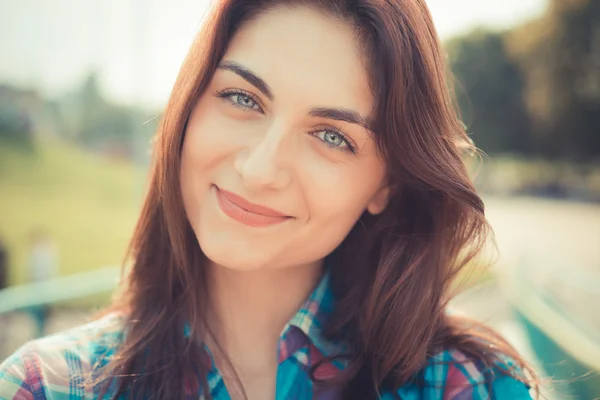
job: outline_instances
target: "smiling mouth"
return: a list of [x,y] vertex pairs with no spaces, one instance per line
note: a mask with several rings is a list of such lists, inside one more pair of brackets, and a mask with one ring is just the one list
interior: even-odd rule
[[224,213],[231,218],[246,225],[256,227],[266,227],[284,222],[293,218],[270,208],[254,204],[233,193],[221,189],[214,185],[218,203],[219,206]]

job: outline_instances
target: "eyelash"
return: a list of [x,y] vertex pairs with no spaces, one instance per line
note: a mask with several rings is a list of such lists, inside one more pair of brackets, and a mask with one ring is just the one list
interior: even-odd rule
[[[216,92],[216,96],[222,99],[228,103],[245,111],[252,111],[257,109],[246,107],[230,99],[231,96],[238,95],[247,97],[255,103],[259,111],[263,112],[258,100],[254,95],[245,91],[238,89],[227,89],[222,91],[218,90]],[[340,130],[332,126],[328,126],[324,129],[315,130],[309,133],[316,138],[315,134],[320,132],[333,133],[341,137],[346,144],[347,148],[342,148],[332,145],[324,140],[317,138],[322,142],[329,147],[339,151],[349,151],[354,154],[357,152],[350,138]]]
[[336,150],[343,151],[349,151],[354,154],[356,153],[356,149],[351,140],[348,136],[338,129],[332,126],[328,126],[322,129],[315,130],[309,133],[316,137],[315,134],[320,132],[333,133],[341,137],[344,142],[345,142],[347,147],[345,148],[334,146],[324,140],[317,138],[320,140],[327,146]]
[[217,90],[217,96],[227,102],[234,106],[242,109],[248,111],[252,111],[254,109],[243,106],[236,102],[231,100],[230,97],[236,95],[248,97],[250,99],[256,104],[261,112],[263,111],[261,107],[258,99],[252,94],[239,89],[227,89],[222,91]]

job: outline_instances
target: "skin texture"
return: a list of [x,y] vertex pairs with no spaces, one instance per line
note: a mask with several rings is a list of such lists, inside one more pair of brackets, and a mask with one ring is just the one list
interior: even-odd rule
[[[236,34],[209,85],[193,109],[185,135],[180,174],[185,211],[201,248],[209,259],[210,299],[209,320],[250,397],[274,392],[277,341],[281,330],[316,284],[321,274],[323,259],[340,244],[363,212],[379,213],[385,208],[389,192],[385,182],[385,165],[378,155],[370,131],[362,125],[316,115],[314,109],[335,108],[353,112],[366,121],[374,105],[367,74],[351,27],[308,8],[280,8],[271,11],[244,25]],[[288,217],[268,226],[250,226],[228,216],[219,205],[217,187],[239,195],[249,202],[276,210]],[[249,71],[267,83],[267,94],[235,72],[239,67]],[[213,352],[220,368],[226,369],[214,345]]]
[[[272,11],[241,28],[221,62],[235,62],[252,71],[270,86],[273,97],[271,101],[255,87],[230,70],[218,69],[209,86],[193,110],[183,146],[181,177],[186,212],[204,253],[214,262],[226,267],[244,271],[288,267],[317,262],[331,252],[344,238],[366,208],[378,213],[383,208],[386,191],[384,184],[385,166],[378,156],[369,132],[359,125],[308,115],[312,107],[327,107],[354,110],[364,117],[369,115],[373,102],[365,69],[356,48],[351,28],[307,9]],[[248,227],[223,215],[218,206],[212,184],[237,194],[254,203],[272,208],[292,217],[283,223],[263,228]],[[343,148],[330,148],[323,139],[327,135],[329,142],[340,143],[340,138],[329,132],[331,127],[342,130],[352,141],[356,154]],[[243,91],[252,95],[257,101],[243,94],[232,94],[225,100],[216,96],[216,92],[229,89]]]

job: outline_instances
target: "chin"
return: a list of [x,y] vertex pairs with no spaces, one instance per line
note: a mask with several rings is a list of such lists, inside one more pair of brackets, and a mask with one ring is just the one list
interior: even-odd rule
[[221,249],[215,248],[211,246],[201,246],[203,252],[210,261],[216,265],[233,270],[240,271],[247,271],[249,272],[270,269],[273,264],[273,261],[265,257],[264,254],[252,254],[252,252],[241,251],[231,247],[232,246],[226,246]]

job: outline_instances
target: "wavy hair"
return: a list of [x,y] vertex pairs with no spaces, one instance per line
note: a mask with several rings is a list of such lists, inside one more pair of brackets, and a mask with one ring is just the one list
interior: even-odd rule
[[[127,314],[126,336],[116,355],[104,369],[104,377],[117,378],[118,394],[129,390],[133,397],[147,395],[162,399],[183,399],[186,393],[207,387],[207,367],[197,338],[210,333],[195,330],[204,319],[207,290],[205,275],[206,258],[202,253],[184,211],[179,176],[182,144],[190,112],[210,81],[233,35],[241,25],[276,7],[308,6],[352,25],[366,61],[375,102],[373,113],[375,138],[380,155],[385,162],[393,191],[388,207],[380,215],[363,214],[343,242],[328,256],[336,309],[324,332],[330,340],[343,340],[349,345],[348,366],[336,379],[344,399],[376,399],[380,387],[395,389],[416,379],[430,356],[442,349],[454,348],[490,368],[508,354],[516,363],[502,371],[532,384],[528,377],[534,374],[514,350],[492,330],[446,313],[454,276],[479,253],[492,233],[484,217],[484,205],[473,186],[462,158],[463,149],[475,150],[456,111],[443,53],[425,0],[221,0],[216,3],[182,65],[156,135],[148,191],[126,257],[132,267],[126,269],[124,283],[112,307]],[[185,334],[186,321],[193,330]]]

